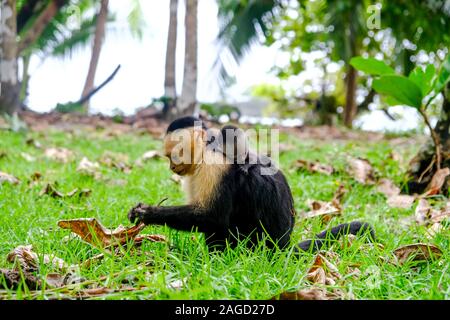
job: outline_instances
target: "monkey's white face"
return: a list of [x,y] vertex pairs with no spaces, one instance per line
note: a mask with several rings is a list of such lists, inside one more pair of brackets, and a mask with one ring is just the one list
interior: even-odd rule
[[170,169],[175,173],[181,176],[192,174],[197,166],[202,162],[202,157],[205,147],[205,142],[206,132],[201,129],[188,128],[186,129],[179,129],[167,135],[164,140],[164,150],[165,156],[170,160]]

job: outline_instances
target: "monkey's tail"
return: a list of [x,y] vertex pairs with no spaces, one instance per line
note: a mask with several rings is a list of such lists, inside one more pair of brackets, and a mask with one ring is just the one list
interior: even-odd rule
[[314,239],[306,240],[299,243],[295,248],[296,252],[302,251],[307,252],[314,253],[318,251],[325,245],[329,245],[340,238],[341,236],[350,234],[355,235],[367,235],[370,241],[376,241],[374,229],[370,224],[364,222],[354,221],[353,222],[341,224],[328,230],[326,230],[316,235]]

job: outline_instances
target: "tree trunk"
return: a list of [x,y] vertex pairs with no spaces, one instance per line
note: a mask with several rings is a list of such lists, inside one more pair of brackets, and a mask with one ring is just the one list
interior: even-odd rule
[[176,103],[176,54],[177,32],[177,18],[178,0],[170,0],[170,16],[168,34],[166,54],[165,69],[165,74],[164,91],[165,100],[163,112],[163,117],[167,119],[170,115]]
[[25,105],[25,101],[27,97],[28,93],[29,78],[30,78],[28,71],[29,71],[29,67],[31,58],[31,53],[28,53],[22,57],[23,64],[22,77],[21,85],[20,90],[20,94],[19,99],[22,106]]
[[[411,160],[407,174],[408,180],[408,192],[412,194],[416,193],[419,194],[423,193],[431,180],[436,171],[435,154],[435,147],[433,141],[430,139],[419,151],[417,155]],[[446,90],[443,91],[444,99],[440,117],[434,129],[439,138],[441,149],[441,160],[442,158],[441,168],[450,167],[450,83],[449,83]],[[448,187],[448,177],[447,182],[445,187]]]
[[17,59],[17,44],[16,39],[17,35],[16,14],[16,0],[0,0],[0,54],[0,113],[4,113],[11,114],[17,110],[19,106],[19,91]]
[[185,36],[186,40],[185,49],[185,56],[184,73],[182,90],[178,105],[177,104],[178,111],[178,115],[189,115],[194,113],[196,106],[197,76],[197,10],[198,0],[186,0],[186,6],[185,25],[186,31]]
[[33,25],[21,40],[18,46],[18,50],[19,54],[24,50],[34,43],[40,36],[49,23],[55,16],[58,12],[61,7],[68,3],[68,0],[52,0],[42,12],[36,19]]
[[[84,88],[81,95],[81,99],[94,89],[95,76],[98,64],[102,46],[105,34],[105,29],[107,20],[109,0],[101,0],[101,5],[100,10],[97,17],[96,26],[90,63],[88,72]],[[89,99],[83,105],[83,110],[87,113],[89,106]]]
[[346,104],[344,110],[344,122],[345,126],[351,128],[353,123],[354,118],[357,112],[356,98],[357,71],[353,67],[349,65],[348,70],[346,76]]

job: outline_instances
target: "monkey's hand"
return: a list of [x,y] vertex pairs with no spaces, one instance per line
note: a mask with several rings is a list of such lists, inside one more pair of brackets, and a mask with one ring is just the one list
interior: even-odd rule
[[131,223],[135,223],[138,224],[142,222],[145,224],[148,224],[148,216],[152,214],[153,210],[156,207],[146,205],[141,203],[139,203],[129,211],[128,215],[128,219],[129,219]]

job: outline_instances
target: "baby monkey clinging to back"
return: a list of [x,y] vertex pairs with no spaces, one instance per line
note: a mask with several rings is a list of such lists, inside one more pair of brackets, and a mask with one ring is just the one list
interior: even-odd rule
[[[247,139],[243,131],[233,126],[226,126],[219,132],[211,133],[202,121],[194,117],[184,117],[174,121],[169,125],[164,142],[165,155],[169,158],[171,170],[184,178],[183,183],[189,204],[178,206],[153,206],[138,204],[127,214],[131,222],[150,224],[166,225],[177,230],[190,231],[194,229],[204,233],[208,247],[216,249],[223,249],[227,242],[233,247],[241,240],[247,240],[250,246],[264,240],[267,246],[283,248],[288,247],[295,220],[295,213],[293,199],[290,188],[284,175],[268,157],[259,156],[249,151]],[[368,223],[352,222],[339,225],[318,235],[312,240],[305,240],[295,247],[305,251],[317,251],[328,241],[336,239],[344,234],[367,233],[374,240],[374,230]]]

